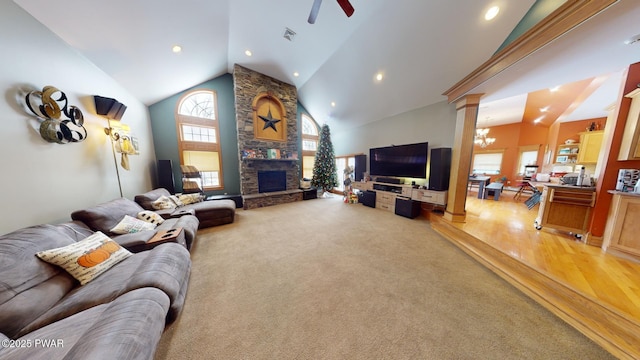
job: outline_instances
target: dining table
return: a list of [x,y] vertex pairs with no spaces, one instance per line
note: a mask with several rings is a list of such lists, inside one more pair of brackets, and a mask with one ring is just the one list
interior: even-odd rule
[[490,183],[490,176],[483,176],[475,175],[477,176],[470,175],[469,178],[469,183],[473,185],[474,184],[478,184],[479,188],[478,193],[478,198],[483,200],[484,196],[484,187]]

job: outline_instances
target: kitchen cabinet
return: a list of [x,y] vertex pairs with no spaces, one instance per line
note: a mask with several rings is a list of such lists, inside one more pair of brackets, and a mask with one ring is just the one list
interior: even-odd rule
[[577,161],[580,145],[579,143],[574,143],[566,144],[559,144],[556,154],[555,163],[564,164],[575,164]]
[[640,238],[638,235],[640,232],[640,222],[637,221],[640,216],[640,194],[634,193],[628,193],[617,191],[608,191],[613,194],[613,197],[608,216],[604,235],[602,248],[609,252],[618,253],[640,259]]
[[539,212],[535,222],[536,229],[540,230],[544,226],[559,230],[570,232],[576,235],[582,235],[587,230],[590,212],[595,203],[595,188],[564,185],[553,185],[549,184],[544,186],[540,202]]
[[597,163],[603,139],[604,133],[604,129],[599,131],[581,132],[580,135],[580,143],[578,152],[577,157],[577,163],[582,164],[593,164]]
[[618,160],[640,160],[640,149],[639,145],[640,131],[640,88],[639,88],[624,96],[632,99],[626,123],[618,157]]

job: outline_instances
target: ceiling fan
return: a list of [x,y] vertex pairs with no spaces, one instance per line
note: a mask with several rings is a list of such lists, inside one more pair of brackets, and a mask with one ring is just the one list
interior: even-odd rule
[[[309,24],[314,24],[316,20],[320,7],[322,0],[314,0],[314,1],[308,20]],[[352,16],[355,10],[348,0],[337,0],[338,3],[348,17]]]

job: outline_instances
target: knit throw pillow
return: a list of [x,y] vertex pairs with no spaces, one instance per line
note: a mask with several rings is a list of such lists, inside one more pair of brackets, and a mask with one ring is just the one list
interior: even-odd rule
[[97,232],[92,235],[78,242],[62,247],[39,252],[35,255],[44,261],[62,268],[79,281],[82,286],[86,284],[105,272],[118,263],[132,255],[129,251],[123,248],[117,243],[102,233]]

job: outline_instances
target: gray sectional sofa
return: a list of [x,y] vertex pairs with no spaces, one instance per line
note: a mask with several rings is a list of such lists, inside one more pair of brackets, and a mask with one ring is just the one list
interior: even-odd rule
[[153,202],[163,197],[167,197],[171,196],[169,191],[163,188],[158,188],[146,193],[134,196],[134,201],[147,210],[155,211],[163,217],[168,218],[179,216],[185,212],[192,212],[199,220],[199,228],[203,228],[222,225],[234,222],[236,204],[233,200],[225,199],[198,202],[186,205],[173,209],[158,210],[153,208]]
[[100,231],[113,239],[121,245],[133,252],[137,252],[142,250],[146,250],[154,246],[147,242],[159,231],[180,227],[184,229],[184,236],[176,241],[180,243],[190,250],[196,238],[196,233],[200,225],[198,218],[188,212],[184,212],[179,216],[166,218],[164,222],[153,231],[148,231],[121,235],[112,233],[111,230],[127,215],[134,217],[144,209],[135,202],[126,198],[119,198],[92,207],[76,211],[71,214],[72,219],[82,222],[94,231]]
[[[195,216],[187,215],[167,220],[155,230],[123,235],[111,234],[110,230],[126,215],[135,216],[142,208],[132,201],[122,198],[72,213],[72,221],[60,224],[31,226],[0,236],[0,360],[17,359],[153,359],[158,342],[166,324],[175,320],[184,305],[191,267],[189,248],[194,242],[199,223]],[[35,255],[45,250],[72,246],[98,232],[105,234],[132,253],[84,285],[62,268],[42,260]],[[157,231],[173,227],[183,227],[182,238],[166,243],[148,243]]]

